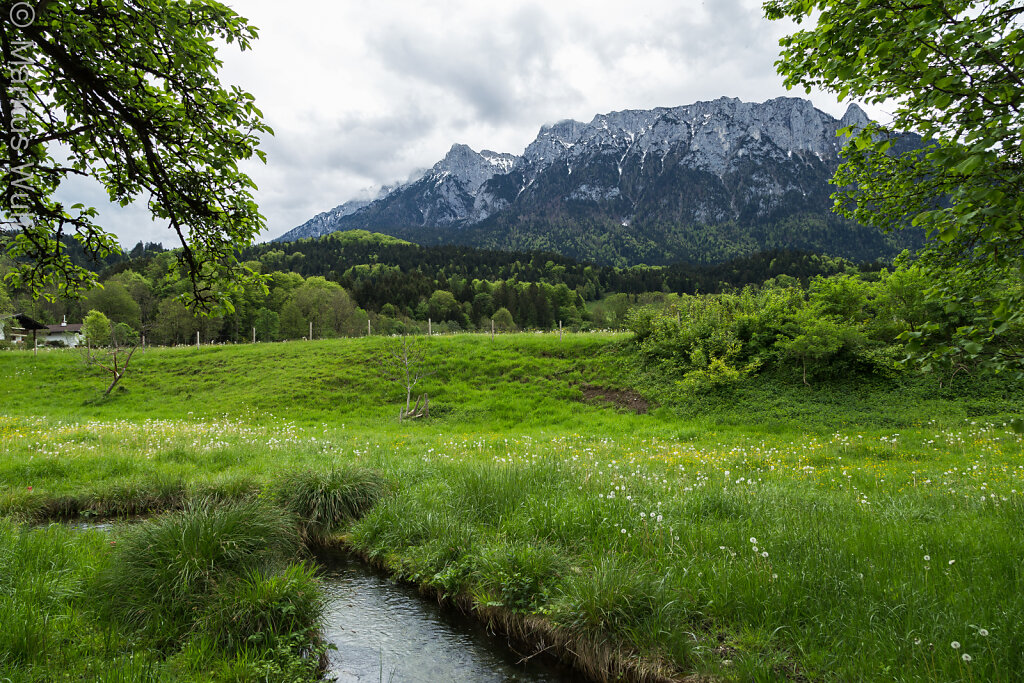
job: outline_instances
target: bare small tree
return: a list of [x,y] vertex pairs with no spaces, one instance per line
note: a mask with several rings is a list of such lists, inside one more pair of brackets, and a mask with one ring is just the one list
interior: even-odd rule
[[109,346],[105,348],[99,347],[94,349],[89,346],[82,347],[83,359],[87,365],[94,365],[103,369],[110,373],[113,378],[102,396],[107,397],[128,372],[133,355],[139,347],[140,341],[139,334],[124,324],[111,324]]
[[422,343],[417,340],[410,340],[409,336],[403,335],[400,343],[396,342],[388,347],[378,363],[384,378],[403,387],[406,392],[406,405],[404,410],[400,410],[399,420],[429,417],[429,398],[426,392],[417,398],[414,406],[412,402],[413,390],[423,379],[436,374],[427,361]]

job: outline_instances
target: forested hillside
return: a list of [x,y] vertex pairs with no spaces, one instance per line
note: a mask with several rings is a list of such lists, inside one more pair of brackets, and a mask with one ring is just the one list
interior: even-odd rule
[[145,336],[150,343],[177,344],[194,342],[197,334],[205,342],[265,341],[308,337],[311,326],[315,338],[419,331],[490,330],[492,322],[497,330],[566,328],[573,329],[623,328],[630,308],[680,294],[722,291],[782,276],[805,283],[813,276],[858,270],[848,261],[797,252],[770,252],[709,267],[687,266],[617,268],[581,263],[549,253],[511,253],[454,246],[423,247],[382,235],[355,231],[284,244],[265,244],[247,248],[241,258],[266,279],[267,293],[253,283],[231,295],[233,311],[214,317],[194,316],[178,298],[188,285],[174,277],[175,253],[136,248],[134,257],[111,264],[102,275],[103,285],[79,301],[61,299],[51,302],[14,291],[7,307],[47,323],[81,322],[89,311],[100,311],[111,323]]

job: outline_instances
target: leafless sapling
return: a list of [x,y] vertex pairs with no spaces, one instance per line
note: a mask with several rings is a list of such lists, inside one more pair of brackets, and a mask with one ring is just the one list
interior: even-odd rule
[[85,359],[87,364],[99,367],[111,374],[113,379],[102,395],[107,397],[128,372],[132,358],[140,344],[140,335],[123,324],[111,325],[110,344],[104,351],[90,349],[86,346]]
[[378,363],[384,378],[403,387],[406,392],[406,404],[404,410],[400,410],[399,420],[429,417],[429,398],[426,392],[417,398],[414,406],[412,402],[413,391],[420,382],[436,373],[427,360],[422,342],[403,335],[400,342],[396,341],[387,347]]

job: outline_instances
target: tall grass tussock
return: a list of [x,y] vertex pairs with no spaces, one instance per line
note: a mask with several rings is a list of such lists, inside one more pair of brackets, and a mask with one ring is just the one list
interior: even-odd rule
[[341,465],[325,470],[302,469],[283,474],[273,487],[273,498],[286,510],[295,517],[304,538],[308,540],[322,542],[343,524],[361,518],[380,498],[384,489],[380,474],[366,468]]
[[251,567],[280,568],[299,552],[300,544],[293,518],[273,507],[255,502],[226,506],[198,500],[180,512],[167,514],[131,528],[118,539],[108,565],[101,570],[96,581],[95,592],[103,610],[121,623],[148,633],[151,637],[176,642],[193,628],[196,613],[201,612],[221,584],[243,574]]

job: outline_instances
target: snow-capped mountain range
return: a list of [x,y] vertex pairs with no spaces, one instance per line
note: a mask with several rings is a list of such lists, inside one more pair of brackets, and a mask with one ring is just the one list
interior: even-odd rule
[[[474,150],[456,143],[444,158],[418,178],[385,190],[371,201],[349,201],[279,236],[278,242],[318,236],[334,231],[360,228],[389,233],[424,243],[456,242],[503,248],[545,248],[585,258],[603,258],[553,241],[552,221],[572,233],[614,230],[623,233],[615,239],[640,239],[651,243],[672,242],[672,234],[702,226],[726,224],[744,226],[776,222],[790,215],[827,214],[831,205],[828,181],[840,161],[839,153],[846,139],[836,134],[841,128],[868,124],[869,118],[854,104],[840,120],[815,108],[808,99],[782,97],[758,104],[725,98],[677,107],[622,111],[599,115],[588,123],[569,120],[542,127],[536,139],[519,155]],[[668,249],[671,257],[700,259]]]

